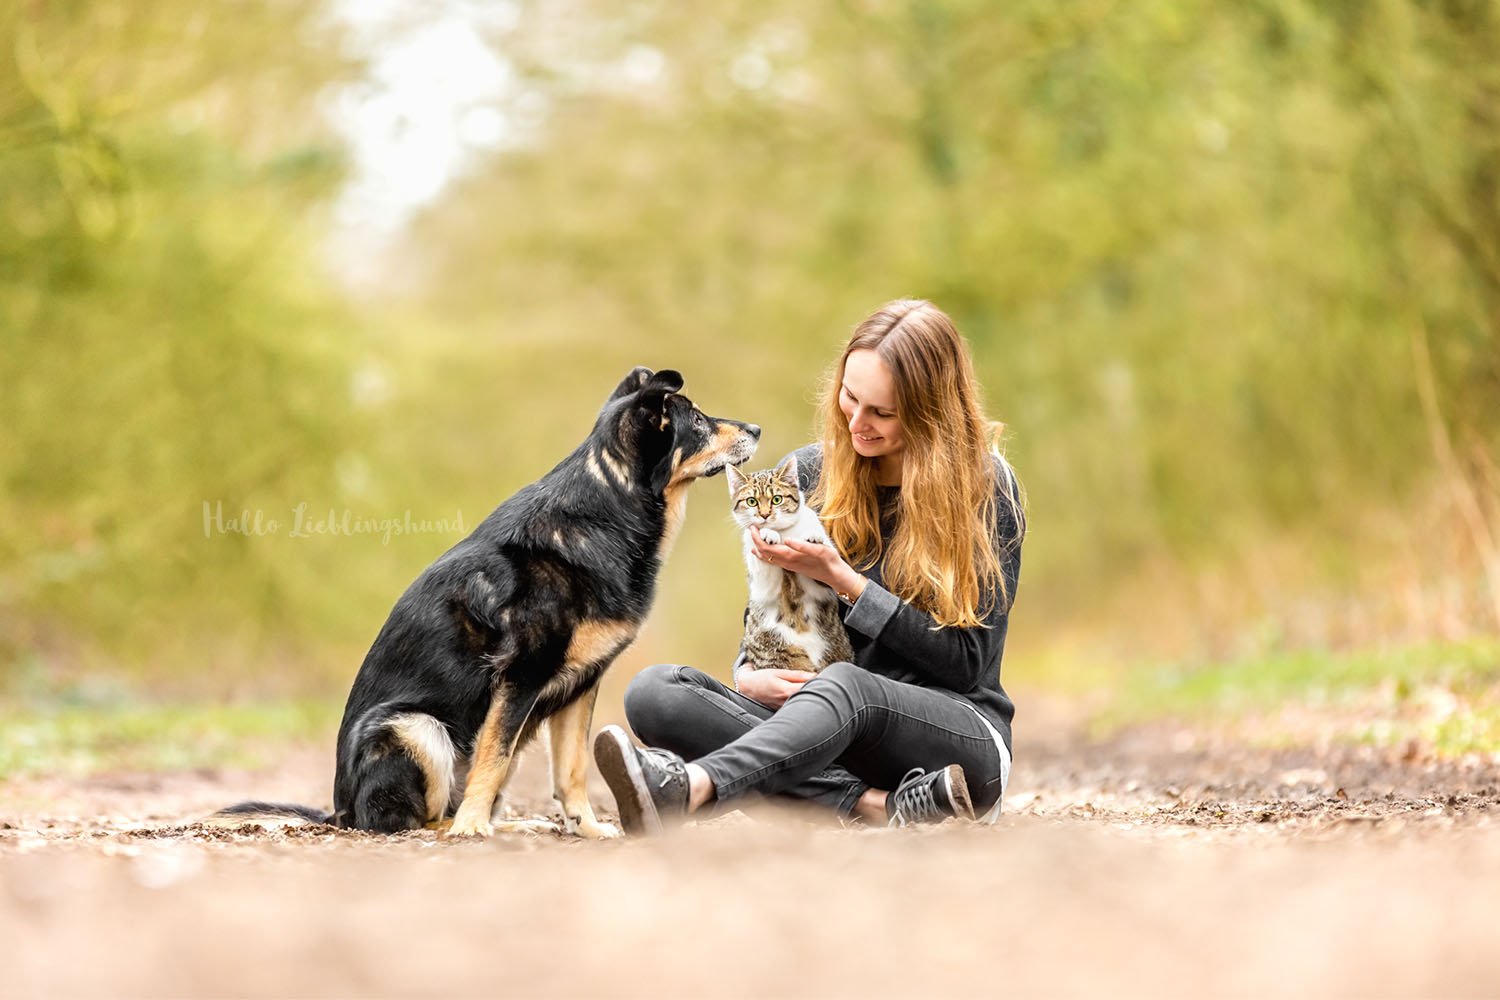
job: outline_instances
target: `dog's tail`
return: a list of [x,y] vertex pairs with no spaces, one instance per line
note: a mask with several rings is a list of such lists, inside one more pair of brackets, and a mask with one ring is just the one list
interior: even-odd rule
[[314,824],[336,825],[334,813],[303,805],[247,801],[219,810],[204,821],[214,825],[232,825],[248,823],[275,826]]

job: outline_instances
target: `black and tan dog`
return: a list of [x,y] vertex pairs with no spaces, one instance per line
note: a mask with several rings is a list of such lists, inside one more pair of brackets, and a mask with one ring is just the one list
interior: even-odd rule
[[397,602],[355,677],[338,735],[333,813],[303,807],[244,803],[219,814],[227,819],[270,813],[383,832],[413,829],[444,818],[455,801],[460,773],[468,774],[449,833],[489,835],[514,755],[544,722],[549,736],[553,786],[569,831],[593,838],[617,835],[592,814],[585,790],[588,735],[600,678],[640,629],[653,598],[657,575],[681,524],[689,483],[749,458],[761,431],[754,425],[707,416],[682,394],[679,373],[638,368],[625,377],[602,408],[592,432],[581,446],[538,481],[520,490],[421,574]]

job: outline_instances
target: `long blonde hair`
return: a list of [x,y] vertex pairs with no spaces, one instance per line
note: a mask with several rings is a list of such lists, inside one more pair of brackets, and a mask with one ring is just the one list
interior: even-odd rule
[[[1001,567],[1007,547],[1019,544],[1024,529],[1019,484],[1002,459],[996,462],[1003,425],[985,418],[970,351],[949,317],[928,301],[902,299],[885,304],[857,327],[828,378],[823,392],[822,471],[812,496],[832,540],[856,569],[869,569],[884,554],[883,581],[888,590],[932,615],[939,626],[979,626],[995,604],[1008,609],[1012,597]],[[882,544],[875,462],[856,454],[838,398],[850,353],[873,349],[890,371],[896,388],[896,410],[904,441],[899,517],[888,547]],[[1005,469],[1001,489],[1015,533],[996,545],[996,474]]]

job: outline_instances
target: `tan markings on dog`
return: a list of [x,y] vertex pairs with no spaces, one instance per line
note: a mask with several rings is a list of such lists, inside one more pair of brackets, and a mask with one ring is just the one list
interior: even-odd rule
[[493,831],[490,816],[496,800],[508,777],[518,730],[508,738],[502,731],[506,699],[498,690],[492,697],[489,709],[478,733],[462,801],[447,835],[454,836],[470,835],[489,836]]
[[810,623],[805,611],[802,589],[795,573],[783,572],[778,604],[780,620],[799,631],[809,631]]
[[708,446],[684,461],[681,447],[673,453],[674,474],[664,492],[667,507],[664,532],[658,547],[658,563],[664,563],[672,550],[684,519],[687,497],[687,487],[699,476],[710,460],[732,447],[740,434],[739,430],[731,425],[721,425]]
[[674,456],[673,466],[674,470],[673,479],[687,481],[701,476],[711,460],[730,451],[742,432],[736,427],[730,424],[721,424],[708,444],[702,449],[685,459],[681,458],[680,449]]
[[662,536],[658,546],[658,564],[665,563],[676,541],[684,519],[689,487],[691,479],[668,484],[664,492],[666,503],[665,524]]
[[628,491],[631,487],[631,478],[628,468],[605,448],[600,448],[599,457],[603,464],[618,482],[620,489]]
[[548,720],[550,761],[554,796],[562,807],[567,831],[591,839],[617,838],[621,834],[614,826],[597,821],[588,799],[586,780],[590,756],[587,749],[590,726],[599,690],[598,683]]
[[602,484],[613,489],[618,488],[617,484],[611,481],[601,465],[598,453],[592,450],[587,454],[586,465],[590,475]]
[[451,738],[446,728],[433,716],[422,713],[403,713],[391,717],[386,724],[406,752],[421,768],[425,779],[426,820],[441,820],[448,808],[456,754]]
[[583,622],[576,626],[565,656],[567,666],[587,666],[616,655],[635,638],[639,628],[638,623],[616,620],[594,620]]
[[561,668],[546,683],[537,698],[539,704],[566,699],[591,679],[597,680],[596,666],[608,663],[633,641],[640,626],[629,621],[596,620],[582,623],[576,626]]

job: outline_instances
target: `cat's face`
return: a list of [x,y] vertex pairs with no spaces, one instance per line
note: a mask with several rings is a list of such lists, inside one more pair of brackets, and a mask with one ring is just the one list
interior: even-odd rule
[[732,502],[732,517],[741,528],[747,529],[753,526],[781,531],[792,526],[797,518],[802,502],[798,481],[796,461],[794,456],[775,470],[761,470],[746,476],[732,465],[726,469]]

